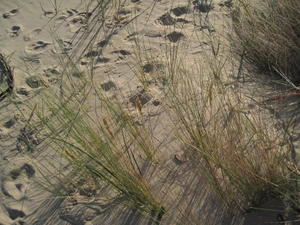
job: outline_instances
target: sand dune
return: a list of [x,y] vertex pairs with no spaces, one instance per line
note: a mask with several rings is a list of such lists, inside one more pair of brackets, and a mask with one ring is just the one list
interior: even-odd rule
[[[63,51],[73,55],[79,68],[83,72],[87,70],[87,65],[94,59],[94,82],[105,91],[109,97],[121,92],[130,106],[132,113],[138,115],[136,108],[136,98],[142,99],[146,115],[159,121],[165,116],[159,106],[162,100],[161,86],[152,84],[148,92],[144,91],[130,66],[137,63],[135,56],[136,46],[135,37],[139,37],[143,45],[143,52],[154,60],[143,65],[142,71],[150,77],[153,71],[163,71],[164,49],[171,44],[180,43],[187,60],[187,65],[192,67],[195,60],[209,61],[210,39],[200,31],[217,34],[224,38],[222,47],[228,48],[225,32],[230,26],[227,7],[222,0],[215,0],[212,5],[197,5],[197,2],[165,0],[156,1],[148,0],[132,0],[126,2],[118,14],[110,15],[100,33],[90,24],[92,15],[80,0],[2,0],[0,6],[0,52],[9,58],[9,63],[13,69],[15,82],[13,104],[7,99],[0,102],[0,224],[7,225],[11,224],[58,225],[71,224],[82,225],[152,224],[135,212],[121,207],[112,208],[99,200],[96,209],[74,204],[69,200],[57,199],[37,185],[39,179],[50,159],[58,165],[64,165],[58,155],[50,151],[39,152],[35,150],[41,142],[34,131],[27,127],[21,112],[29,118],[31,113],[23,106],[38,100],[38,96],[43,90],[53,88],[63,75],[63,69],[59,62]],[[159,190],[171,199],[168,203],[174,216],[162,224],[175,224],[179,208],[189,210],[190,204],[198,204],[200,209],[190,209],[196,220],[201,214],[206,213],[206,220],[215,224],[231,224],[227,221],[242,225],[243,217],[234,218],[223,215],[222,207],[210,194],[205,184],[197,178],[180,157],[181,150],[177,145],[166,144],[161,158],[165,165],[178,172],[177,181],[173,183],[171,172],[157,177],[159,173],[154,171],[148,174],[159,180],[154,189]],[[195,17],[195,13],[205,15],[208,11],[212,27]],[[171,128],[158,129],[162,138],[167,136]],[[88,42],[93,34],[98,34],[90,46]],[[81,72],[72,74],[75,78],[81,76]],[[162,122],[159,126],[165,126]],[[177,182],[181,185],[173,184]]]

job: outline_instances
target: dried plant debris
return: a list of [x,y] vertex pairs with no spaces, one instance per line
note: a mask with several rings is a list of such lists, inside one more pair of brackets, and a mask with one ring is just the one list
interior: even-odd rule
[[[1,101],[10,94],[12,93],[14,86],[14,81],[12,69],[10,67],[7,63],[5,58],[1,53],[0,55],[0,101]],[[6,86],[2,90],[3,85]]]

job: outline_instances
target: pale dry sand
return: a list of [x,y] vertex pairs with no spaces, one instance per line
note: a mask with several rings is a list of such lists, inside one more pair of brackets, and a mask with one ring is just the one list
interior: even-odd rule
[[[39,141],[34,132],[27,129],[20,115],[24,105],[38,100],[38,95],[41,91],[54,87],[62,74],[62,69],[58,61],[61,49],[57,48],[57,36],[67,52],[73,53],[78,62],[78,66],[82,71],[86,71],[86,64],[93,58],[97,58],[94,68],[94,81],[110,96],[122,94],[123,101],[131,107],[130,112],[138,118],[138,112],[132,103],[136,95],[141,93],[141,85],[134,73],[138,69],[133,67],[137,64],[134,37],[139,39],[145,55],[152,56],[150,62],[144,59],[144,72],[149,76],[163,64],[165,48],[172,43],[180,43],[187,60],[188,68],[192,69],[195,60],[207,61],[211,53],[210,42],[207,33],[211,32],[216,37],[220,36],[223,41],[222,49],[229,47],[225,31],[230,30],[230,21],[228,9],[223,0],[215,0],[209,14],[209,21],[213,28],[194,16],[200,13],[205,17],[206,13],[194,9],[194,5],[188,1],[165,0],[157,1],[148,0],[128,1],[118,15],[112,15],[98,36],[91,48],[84,49],[90,36],[82,36],[82,42],[76,45],[72,39],[79,28],[87,26],[89,15],[80,0],[58,0],[58,8],[56,13],[50,0],[2,0],[0,6],[0,48],[2,53],[10,57],[10,65],[14,70],[15,84],[13,104],[7,100],[0,102],[0,224],[6,225],[13,224],[57,225],[70,224],[82,225],[153,224],[134,211],[118,206],[110,206],[99,200],[92,202],[88,208],[81,204],[73,205],[71,200],[57,199],[35,184],[41,176],[40,170],[47,166],[50,159],[59,166],[64,164],[56,153],[47,151],[40,152],[36,151]],[[181,155],[181,146],[171,139],[172,129],[169,123],[164,123],[166,116],[160,106],[162,99],[162,85],[154,82],[150,86],[145,99],[144,116],[150,119],[146,123],[155,124],[155,134],[163,144],[159,154],[164,169],[145,166],[145,175],[151,182],[154,192],[165,201],[168,209],[168,216],[162,220],[162,224],[243,224],[243,216],[231,217],[224,212],[221,204],[213,195],[205,183],[187,163],[176,158],[175,154]],[[86,202],[91,201],[79,195],[77,201]],[[228,63],[228,71],[237,70]],[[245,224],[253,224],[254,220],[250,220]],[[25,110],[24,114],[29,116],[29,112]]]

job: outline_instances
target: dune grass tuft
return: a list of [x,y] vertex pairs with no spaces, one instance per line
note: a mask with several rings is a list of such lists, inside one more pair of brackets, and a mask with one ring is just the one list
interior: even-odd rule
[[[190,72],[185,68],[177,68],[173,74],[173,82],[169,90],[168,97],[172,111],[171,116],[178,130],[178,136],[187,148],[186,152],[195,168],[199,169],[199,173],[206,178],[212,188],[224,202],[231,211],[244,210],[250,207],[259,205],[262,201],[271,197],[282,198],[292,191],[294,182],[290,180],[291,173],[287,166],[290,162],[291,148],[287,133],[276,126],[274,118],[249,109],[245,103],[247,99],[243,98],[237,86],[224,85],[224,69],[219,67],[217,77],[214,69],[210,76],[200,73]],[[179,62],[175,65],[186,65]]]
[[[41,185],[50,191],[65,197],[70,193],[85,192],[90,189],[88,195],[102,195],[105,193],[97,193],[105,186],[109,186],[110,191],[104,196],[113,202],[133,208],[155,220],[160,220],[165,211],[161,203],[156,199],[151,190],[151,186],[145,178],[141,168],[144,162],[155,163],[155,147],[149,134],[140,126],[136,125],[131,117],[120,104],[106,97],[101,89],[95,88],[91,82],[86,80],[84,76],[75,79],[70,75],[77,71],[73,64],[69,63],[65,68],[66,83],[62,82],[60,86],[51,90],[41,93],[39,102],[35,104],[33,118],[31,125],[37,130],[43,141],[40,147],[41,151],[55,151],[62,156],[65,165],[70,165],[68,171],[63,171],[53,162],[52,168],[45,168],[54,179],[49,179],[46,174]],[[91,101],[91,96],[95,96],[96,100]]]
[[264,1],[248,0],[235,0],[235,9],[233,15],[233,24],[238,38],[234,40],[235,44],[240,47],[250,61],[256,64],[261,69],[273,72],[278,75],[283,75],[290,80],[294,82],[299,82],[300,80],[299,74],[300,70],[299,59],[300,61],[300,2],[296,0],[268,0]]

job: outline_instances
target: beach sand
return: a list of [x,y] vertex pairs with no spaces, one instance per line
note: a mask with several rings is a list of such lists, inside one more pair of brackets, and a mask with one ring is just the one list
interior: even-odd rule
[[[84,225],[152,224],[135,211],[119,206],[109,206],[104,199],[90,199],[80,195],[75,201],[85,203],[95,203],[95,207],[85,207],[89,204],[76,204],[70,199],[56,198],[38,185],[39,179],[47,173],[46,168],[50,161],[59,167],[65,165],[59,155],[51,150],[37,151],[40,141],[33,131],[26,127],[26,118],[30,119],[30,110],[26,107],[39,99],[39,94],[45,90],[55,88],[63,73],[61,58],[63,50],[73,55],[81,72],[87,71],[87,65],[91,59],[96,59],[93,70],[95,84],[100,87],[110,96],[122,95],[123,103],[129,105],[132,115],[139,116],[134,103],[135,96],[140,95],[143,89],[135,72],[142,69],[148,77],[153,71],[162,68],[165,57],[165,49],[172,44],[179,43],[186,60],[188,69],[192,69],[196,60],[208,61],[211,54],[211,40],[207,32],[220,39],[222,44],[221,48],[230,49],[226,32],[231,33],[229,10],[223,0],[215,0],[212,7],[197,9],[196,5],[188,1],[164,0],[157,1],[147,0],[127,1],[117,15],[113,10],[101,31],[90,27],[90,18],[94,15],[88,14],[87,5],[78,0],[2,0],[0,6],[0,52],[6,56],[14,74],[14,91],[12,99],[8,98],[0,102],[0,224],[5,225],[15,224],[54,225],[74,224]],[[172,126],[163,122],[166,116],[161,105],[163,98],[161,85],[154,82],[149,87],[143,108],[144,116],[151,118],[151,123],[156,124],[155,133],[164,143],[159,153],[161,162],[167,170],[162,170],[151,167],[146,168],[147,177],[153,181],[152,186],[157,195],[166,199],[166,203],[169,207],[169,216],[161,224],[243,224],[244,218],[240,215],[233,217],[224,212],[222,205],[204,182],[189,165],[176,157],[182,153],[181,145],[171,140]],[[136,57],[137,47],[135,40],[139,40],[145,57],[140,63]],[[97,35],[92,45],[87,45],[92,33]],[[203,21],[209,11],[209,20],[213,27]],[[276,215],[271,213],[265,217],[272,220]],[[228,63],[228,70],[238,70]],[[255,220],[248,220],[247,224],[254,224]],[[87,37],[84,31],[92,29]],[[202,14],[201,19],[194,17],[198,14]],[[193,221],[188,221],[183,218],[192,218]],[[203,72],[209,69],[203,67]],[[77,72],[74,77],[81,75]],[[224,58],[228,57],[224,52]]]

